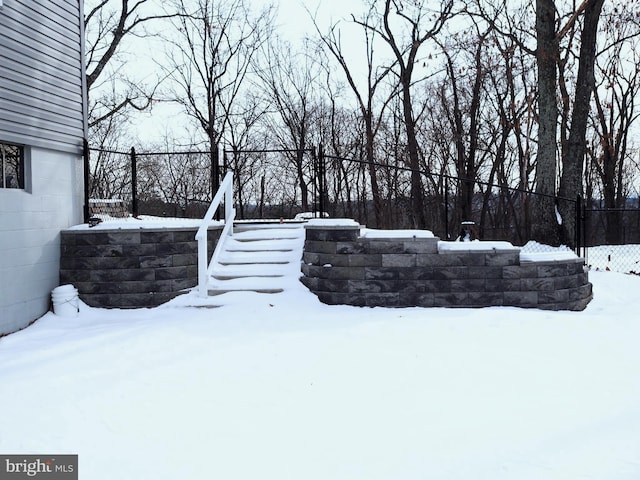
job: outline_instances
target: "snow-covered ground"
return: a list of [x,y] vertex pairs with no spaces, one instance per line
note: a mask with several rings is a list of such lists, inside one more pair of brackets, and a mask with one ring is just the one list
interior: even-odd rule
[[281,294],[230,293],[204,300],[191,293],[155,309],[111,310],[82,307],[77,319],[49,314],[25,330],[0,339],[0,453],[78,453],[81,479],[219,479],[336,480],[343,479],[552,480],[591,479],[628,480],[640,478],[640,297],[640,278],[609,272],[591,272],[595,298],[584,312],[553,312],[502,307],[481,309],[365,308],[323,305],[293,277]]

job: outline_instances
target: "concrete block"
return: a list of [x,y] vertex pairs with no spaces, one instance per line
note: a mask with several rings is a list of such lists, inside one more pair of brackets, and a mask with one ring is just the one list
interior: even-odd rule
[[399,300],[399,306],[408,306],[427,307],[431,307],[435,306],[435,299],[433,293],[416,293],[414,294],[406,294],[400,295]]
[[538,265],[537,268],[537,277],[562,277],[568,275],[568,269],[566,263],[558,263],[554,264]]
[[306,240],[317,241],[345,242],[354,241],[359,237],[359,227],[354,227],[352,228],[319,229],[317,228],[305,228]]
[[401,254],[405,253],[403,243],[386,240],[375,239],[371,239],[366,242],[367,243],[366,250],[367,253],[394,254]]
[[139,262],[140,268],[173,267],[173,255],[164,255],[162,256],[143,256],[139,257]]
[[434,306],[443,307],[463,307],[468,305],[468,301],[469,297],[467,292],[452,292],[448,293],[444,292],[439,292],[434,294]]
[[519,254],[518,250],[513,252],[506,252],[484,253],[485,266],[511,266],[519,264]]
[[158,243],[156,246],[156,253],[160,255],[188,254],[189,253],[197,254],[197,244],[193,242],[187,243],[183,242],[181,243]]
[[466,279],[464,280],[451,280],[451,292],[485,292],[485,280],[480,280],[474,279],[472,280]]
[[155,280],[170,280],[186,278],[197,278],[197,266],[181,266],[179,267],[173,267],[155,268]]
[[529,308],[538,306],[538,292],[504,292],[504,306],[526,307],[530,307]]
[[570,276],[558,277],[550,279],[554,282],[554,289],[574,289],[579,287],[584,284],[581,281],[581,275],[572,275]]
[[173,260],[172,266],[180,266],[197,265],[197,254],[193,253],[191,254],[177,254],[172,256],[172,262]]
[[393,283],[392,281],[384,281],[362,280],[349,280],[348,283],[348,288],[347,292],[352,293],[377,293],[387,291],[389,291],[390,287]]
[[447,292],[451,292],[451,280],[417,280],[416,283],[418,292],[430,293]]
[[364,280],[398,280],[403,269],[395,267],[382,267],[378,268],[372,267],[364,267]]
[[342,280],[364,280],[365,276],[365,267],[334,267],[336,266],[328,267],[322,266],[317,268],[319,269],[320,273],[319,277],[322,278]]
[[504,296],[502,292],[468,292],[468,304],[475,307],[498,306],[504,306]]
[[141,232],[135,231],[123,231],[121,232],[111,232],[107,233],[108,241],[107,243],[110,245],[124,245],[137,244],[141,243]]
[[454,267],[444,268],[433,268],[433,276],[434,280],[453,280],[468,279],[468,269],[465,267]]
[[372,307],[398,307],[399,301],[399,293],[367,293],[365,295],[366,305]]
[[326,304],[333,305],[346,305],[359,306],[363,307],[367,305],[366,300],[366,295],[364,294],[343,293],[327,292],[315,292],[321,302]]
[[305,242],[304,249],[306,252],[310,252],[328,254],[336,254],[336,243],[332,242],[312,241],[306,240]]
[[470,266],[468,269],[468,277],[471,279],[501,279],[503,274],[503,268],[494,266]]
[[367,254],[367,244],[364,242],[357,241],[359,242],[336,242],[335,253],[351,255],[354,254]]
[[[96,269],[90,271],[90,280],[93,282],[115,282],[119,283],[137,281],[155,281],[155,273],[153,268],[147,269],[134,268],[126,269],[122,269]],[[78,288],[81,292],[83,291],[79,288]]]
[[177,279],[171,280],[171,290],[169,291],[175,292],[179,292],[183,290],[190,289],[196,286],[198,282],[196,278],[186,278],[182,279]]
[[123,245],[122,248],[123,256],[131,257],[134,256],[147,256],[156,255],[156,244],[130,244],[128,245]]
[[382,254],[382,267],[400,267],[404,268],[416,266],[416,254]]
[[320,263],[321,254],[316,252],[310,252],[305,250],[303,253],[302,261],[306,264],[317,265],[321,265],[326,262]]
[[90,281],[91,270],[62,270],[61,268],[59,277],[60,279],[60,286],[69,283],[74,284],[78,282],[83,282]]
[[334,254],[320,254],[318,259],[320,261],[316,264],[323,266],[324,265],[330,265],[334,267],[350,267],[349,257],[348,255]]
[[538,292],[545,291],[552,291],[556,289],[556,285],[553,278],[527,278],[521,280],[521,289],[525,291],[529,290]]
[[305,275],[300,278],[301,283],[310,290],[314,292],[318,290],[319,290],[318,285],[318,279],[316,278],[307,276],[306,272],[304,272],[304,265],[303,267],[303,274]]
[[110,245],[109,234],[105,233],[100,233],[88,232],[90,233],[76,234],[68,234],[74,236],[76,245]]
[[349,292],[349,285],[350,281],[348,280],[322,279],[320,277],[317,281],[317,291],[330,292],[340,292],[345,293]]
[[551,304],[559,304],[566,303],[570,301],[571,292],[568,288],[563,290],[543,291],[538,292],[538,301],[540,305]]
[[419,238],[421,239],[405,240],[403,242],[403,249],[404,253],[427,254],[438,254],[438,239],[436,238],[431,239],[427,238]]
[[164,243],[174,243],[175,241],[174,232],[166,230],[144,230],[139,233],[139,239],[138,243],[155,243],[159,244]]
[[581,301],[587,299],[591,299],[593,295],[592,283],[588,283],[588,284],[580,286],[576,288],[570,290],[570,296],[569,301],[572,302]]
[[351,255],[346,255],[350,266],[375,267],[382,267],[382,254],[353,254]]

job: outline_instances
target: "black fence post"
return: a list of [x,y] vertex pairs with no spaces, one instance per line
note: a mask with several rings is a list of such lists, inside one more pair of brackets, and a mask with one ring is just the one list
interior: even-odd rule
[[449,223],[449,182],[448,176],[445,176],[445,181],[444,204],[444,213],[445,235],[445,239],[446,241],[450,240]]
[[132,215],[137,218],[139,213],[138,209],[137,186],[137,161],[136,152],[134,147],[132,147],[130,155],[131,157],[131,174],[132,178],[131,180],[132,184],[131,188],[132,196]]
[[318,176],[319,198],[320,196],[319,205],[319,212],[320,218],[324,218],[325,204],[324,206],[325,196],[325,166],[324,164],[325,160],[323,146],[322,144],[319,145],[318,160]]
[[83,166],[84,170],[83,174],[84,176],[84,201],[83,212],[84,222],[87,223],[90,217],[90,151],[88,141],[86,138],[83,141]]
[[578,256],[580,256],[581,245],[582,225],[581,226],[582,218],[582,200],[580,195],[578,195],[576,200],[575,207],[575,219],[576,217],[575,226],[575,233],[574,231],[575,239],[575,251]]

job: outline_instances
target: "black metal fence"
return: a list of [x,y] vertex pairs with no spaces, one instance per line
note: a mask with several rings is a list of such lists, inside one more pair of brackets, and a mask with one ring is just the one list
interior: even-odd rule
[[[291,218],[301,212],[351,218],[372,228],[412,228],[410,182],[411,169],[397,165],[373,165],[383,187],[377,206],[372,196],[367,162],[324,154],[322,146],[299,150],[270,149],[258,150],[224,150],[222,156],[206,151],[169,152],[146,152],[91,149],[87,182],[87,202],[98,199],[109,200],[119,199],[126,215],[141,216],[203,218],[221,177],[228,170],[234,170],[235,205],[238,218]],[[499,184],[465,179],[440,173],[420,171],[425,186],[424,203],[428,227],[440,238],[453,240],[459,235],[463,221],[473,221],[476,237],[486,240],[504,240],[534,250],[537,244],[530,242],[533,210],[540,196],[532,192]],[[559,211],[572,212],[575,227],[570,244],[593,268],[637,273],[640,269],[640,211],[637,207],[619,210],[585,207],[583,200],[550,197]],[[106,222],[119,216],[108,211],[100,215]]]

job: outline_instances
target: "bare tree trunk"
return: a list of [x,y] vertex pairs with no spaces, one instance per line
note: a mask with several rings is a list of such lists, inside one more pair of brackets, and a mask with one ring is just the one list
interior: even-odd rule
[[[573,200],[583,194],[582,182],[583,168],[586,147],[585,141],[587,124],[589,117],[591,95],[595,85],[594,70],[598,24],[604,0],[590,0],[584,12],[584,24],[582,28],[578,75],[576,83],[575,96],[571,125],[566,154],[563,158],[563,167],[560,181],[559,196]],[[563,219],[561,240],[568,245],[574,246],[576,226],[576,219],[573,204],[565,201],[560,203],[560,213]]]
[[534,240],[553,245],[559,245],[558,225],[555,212],[556,174],[557,131],[558,110],[556,100],[556,89],[558,50],[558,45],[555,30],[555,6],[553,0],[536,0],[536,18],[538,81],[539,141],[536,168],[536,191],[538,195],[533,203],[532,220],[532,236]]

